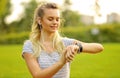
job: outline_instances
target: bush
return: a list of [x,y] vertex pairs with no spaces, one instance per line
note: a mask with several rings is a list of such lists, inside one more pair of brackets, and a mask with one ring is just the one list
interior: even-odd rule
[[95,25],[91,26],[79,27],[74,28],[72,27],[68,27],[63,29],[65,36],[77,39],[82,41],[93,42],[120,42],[120,31],[119,33],[120,29],[120,24],[103,24],[101,25]]
[[0,44],[20,44],[24,42],[24,40],[28,39],[29,33],[30,32],[22,32],[20,33],[11,33],[4,35],[0,37]]
[[[86,42],[120,42],[120,31],[119,33],[120,29],[120,24],[104,24],[100,25],[86,26],[74,27],[70,27],[72,26],[66,27],[61,29],[61,33],[63,36],[67,36],[68,37],[73,38]],[[0,44],[23,44],[24,40],[28,39],[29,35],[29,32],[22,32],[20,33],[14,33],[4,34],[6,35],[2,34],[1,33],[0,40]]]

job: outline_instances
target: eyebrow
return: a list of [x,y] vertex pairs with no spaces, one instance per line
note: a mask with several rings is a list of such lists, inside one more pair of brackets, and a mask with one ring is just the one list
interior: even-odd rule
[[49,16],[46,18],[61,18],[59,17]]

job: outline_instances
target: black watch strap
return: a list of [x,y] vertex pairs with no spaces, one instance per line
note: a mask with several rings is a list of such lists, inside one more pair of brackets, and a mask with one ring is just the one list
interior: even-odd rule
[[79,46],[78,53],[81,53],[83,49],[82,45],[80,43],[76,43],[77,46]]

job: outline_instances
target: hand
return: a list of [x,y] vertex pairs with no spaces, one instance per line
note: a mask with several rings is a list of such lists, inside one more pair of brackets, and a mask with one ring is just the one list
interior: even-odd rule
[[76,55],[79,48],[77,45],[71,45],[67,47],[66,50],[66,61],[69,62],[73,61],[75,55]]
[[67,47],[66,46],[65,51],[64,49],[61,55],[60,63],[63,64],[67,63],[65,62],[69,62],[73,61],[75,55],[76,55],[79,48],[77,45],[71,45]]
[[67,52],[65,48],[61,54],[61,57],[59,62],[64,65],[67,61],[66,60],[66,54]]

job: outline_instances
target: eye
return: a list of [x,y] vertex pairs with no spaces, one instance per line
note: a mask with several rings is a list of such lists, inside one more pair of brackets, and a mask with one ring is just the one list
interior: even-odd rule
[[58,23],[60,21],[60,17],[57,17],[56,20]]
[[54,19],[51,17],[47,19],[50,21],[52,21]]
[[56,21],[60,21],[60,18],[56,18]]

